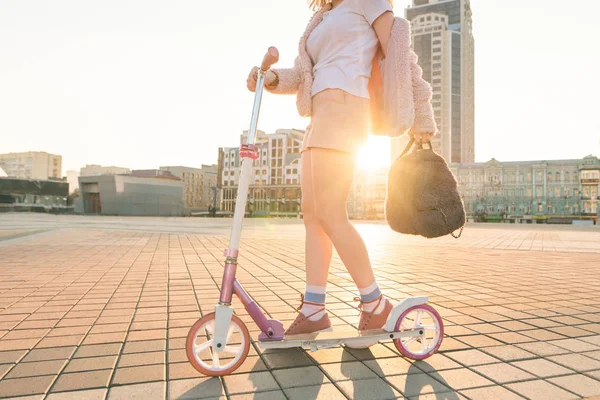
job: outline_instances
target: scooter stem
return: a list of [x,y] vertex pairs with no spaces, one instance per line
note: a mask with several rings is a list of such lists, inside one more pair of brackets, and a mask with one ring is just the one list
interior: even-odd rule
[[[238,250],[241,236],[242,223],[244,217],[252,169],[253,160],[250,158],[243,158],[241,164],[241,171],[237,196],[234,213],[234,218],[229,245],[229,250]],[[267,52],[259,69],[258,74],[251,121],[247,139],[247,144],[254,145],[256,138],[256,134],[265,78],[267,72],[271,65],[277,62],[279,55],[278,50],[274,47],[270,47]]]

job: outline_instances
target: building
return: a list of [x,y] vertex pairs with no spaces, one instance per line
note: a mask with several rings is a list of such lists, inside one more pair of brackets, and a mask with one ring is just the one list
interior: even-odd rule
[[180,178],[184,183],[184,205],[190,212],[195,211],[206,211],[209,206],[217,206],[218,193],[217,186],[217,175],[218,165],[202,165],[201,169],[181,166],[166,166],[160,167],[160,170],[167,171]]
[[79,176],[79,183],[81,196],[76,204],[76,212],[86,214],[116,215],[123,216],[183,216],[183,192],[184,186],[183,181],[175,177],[173,179],[162,176],[158,177],[142,173],[138,176],[128,175]]
[[[272,135],[258,130],[256,142],[260,156],[253,164],[252,176],[253,180],[250,185],[246,212],[248,216],[298,217],[302,215],[300,181],[301,177],[300,152],[304,131],[292,129],[279,129]],[[357,168],[347,205],[348,217],[358,219],[381,219],[385,217],[385,203],[388,166],[372,170],[362,170]],[[240,170],[239,148],[220,148],[219,159],[219,182],[222,186],[221,210],[225,213],[233,213],[235,206]],[[242,137],[242,144],[246,139],[246,131]]]
[[69,194],[73,193],[74,192],[79,189],[79,183],[78,179],[81,172],[73,170],[68,170],[70,171],[67,171],[66,179],[69,185]]
[[21,211],[54,212],[52,213],[66,212],[68,205],[68,191],[69,187],[67,182],[43,180],[36,180],[4,177],[0,177],[0,212]]
[[131,170],[129,168],[112,166],[104,166],[92,164],[84,167],[80,168],[80,176],[88,176],[109,175],[113,175],[130,174]]
[[50,154],[46,152],[23,152],[19,153],[12,153],[0,154],[0,166],[9,177],[37,180],[58,180],[62,179],[62,156],[58,155]]
[[390,167],[381,167],[376,169],[356,169],[352,186],[347,205],[347,210],[349,218],[354,219],[385,219],[385,202],[387,191],[387,174]]
[[[412,7],[405,9],[405,18],[411,22],[413,48],[419,59],[419,64],[423,70],[423,78],[432,85],[433,93],[432,104],[439,133],[431,140],[434,150],[445,158],[448,163],[471,163],[475,161],[474,146],[474,42],[472,31],[472,14],[469,0],[413,0]],[[408,137],[392,140],[392,160],[397,158],[406,145]]]
[[[298,216],[300,212],[300,149],[304,134],[304,130],[288,129],[279,129],[272,135],[258,130],[255,144],[258,148],[259,157],[253,164],[252,175],[247,206],[247,212],[254,216]],[[219,149],[219,183],[222,188],[220,207],[222,212],[230,213],[234,211],[240,173],[241,160],[239,156],[239,147]],[[242,136],[242,144],[247,140],[247,131]]]
[[484,163],[451,164],[450,168],[457,178],[467,214],[473,219],[502,220],[525,222],[569,223],[580,220],[597,221],[599,211],[598,207],[600,176],[600,158],[588,156],[582,159],[538,161],[500,162],[494,159]]
[[181,179],[170,172],[158,169],[146,169],[142,170],[132,170],[130,175],[132,176],[146,178],[153,178],[158,179],[169,180],[180,181]]

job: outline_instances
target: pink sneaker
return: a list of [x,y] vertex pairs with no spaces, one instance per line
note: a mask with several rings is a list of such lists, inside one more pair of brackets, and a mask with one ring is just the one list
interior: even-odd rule
[[[366,330],[379,329],[383,328],[391,311],[392,311],[393,307],[391,303],[381,295],[377,300],[377,304],[376,305],[372,312],[367,312],[362,309],[364,304],[359,297],[355,298],[356,301],[360,301],[359,307],[361,310],[359,325],[358,330],[361,331]],[[385,301],[385,305],[383,310],[379,314],[375,314],[375,310],[377,310],[379,306],[382,301]]]
[[[323,317],[315,321],[310,320],[309,318],[325,310],[324,306],[323,308],[318,310],[314,313],[306,317],[301,311],[294,321],[285,332],[285,336],[315,333],[318,332],[331,330],[331,322],[326,312]],[[303,294],[301,297],[301,304],[298,308],[300,311],[305,302]],[[307,302],[305,303],[314,304]]]

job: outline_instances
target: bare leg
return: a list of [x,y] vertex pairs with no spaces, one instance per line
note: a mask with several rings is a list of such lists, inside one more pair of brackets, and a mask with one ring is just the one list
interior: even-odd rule
[[332,256],[333,246],[330,239],[320,223],[315,211],[315,195],[313,187],[313,173],[311,165],[312,151],[314,150],[310,149],[303,152],[301,158],[301,178],[302,204],[301,204],[306,232],[305,256],[306,262],[306,281],[307,285],[319,287],[326,287],[330,263]]
[[352,278],[359,289],[370,287],[376,282],[365,244],[360,235],[349,220],[347,215],[346,204],[353,178],[354,166],[354,157],[350,154],[326,149],[314,148],[310,150],[313,195],[315,199],[315,213],[321,228],[331,240]]

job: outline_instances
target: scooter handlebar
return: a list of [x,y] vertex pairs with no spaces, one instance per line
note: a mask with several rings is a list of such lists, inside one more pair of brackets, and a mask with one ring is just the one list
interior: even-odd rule
[[279,57],[279,53],[276,47],[269,47],[264,57],[261,66],[261,70],[265,71],[269,70],[273,64],[274,64],[278,61]]

